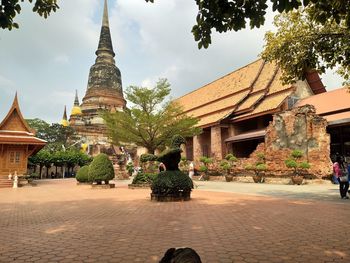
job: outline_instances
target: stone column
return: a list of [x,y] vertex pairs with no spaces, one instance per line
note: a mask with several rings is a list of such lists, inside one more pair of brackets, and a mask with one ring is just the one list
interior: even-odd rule
[[212,127],[211,128],[211,153],[214,158],[218,160],[221,160],[223,157],[223,152],[221,131],[221,127],[219,126],[214,126]]
[[203,155],[202,151],[201,136],[202,135],[198,135],[193,137],[193,158],[195,162],[196,165],[200,164],[199,163],[199,158]]

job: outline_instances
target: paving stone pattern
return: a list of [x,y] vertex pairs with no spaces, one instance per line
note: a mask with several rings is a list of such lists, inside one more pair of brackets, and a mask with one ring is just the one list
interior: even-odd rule
[[350,223],[350,202],[345,201],[339,203],[314,200],[293,199],[196,190],[192,194],[193,199],[188,202],[166,203],[150,202],[150,190],[144,189],[132,190],[122,186],[112,189],[91,189],[87,186],[77,186],[73,180],[54,180],[40,182],[37,187],[26,187],[15,189],[0,189],[0,262],[158,262],[168,247],[193,247],[205,262],[350,262],[349,247],[350,228],[341,227]]

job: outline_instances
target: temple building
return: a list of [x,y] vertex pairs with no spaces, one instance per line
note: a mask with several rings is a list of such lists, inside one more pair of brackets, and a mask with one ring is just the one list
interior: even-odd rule
[[79,104],[77,91],[75,96],[74,105],[69,120],[70,126],[76,131],[78,136],[84,143],[88,144],[92,154],[99,153],[100,147],[109,147],[106,127],[102,119],[99,114],[100,110],[117,111],[122,111],[126,106],[126,102],[123,96],[122,84],[120,71],[116,65],[114,60],[115,54],[113,48],[109,26],[107,1],[105,0],[101,31],[97,50],[95,53],[97,57],[95,63],[90,69],[87,87],[85,95],[82,100],[82,104]]
[[327,92],[316,72],[309,72],[304,81],[298,81],[292,85],[285,85],[280,81],[281,71],[278,66],[273,63],[268,63],[261,59],[257,60],[175,100],[183,107],[185,114],[199,118],[198,126],[203,129],[203,133],[187,140],[185,154],[188,160],[198,161],[201,156],[206,156],[221,159],[228,153],[232,153],[239,157],[248,157],[265,138],[266,128],[272,120],[274,114],[292,108],[298,100],[320,93]]
[[349,86],[341,88],[329,91],[325,93],[320,94],[303,99],[297,102],[296,106],[310,105],[314,106],[318,115],[324,117],[327,121],[327,131],[330,135],[330,153],[333,158],[337,154],[344,156],[346,161],[350,164],[350,108],[349,104],[350,100]]
[[27,173],[27,169],[28,157],[36,153],[46,145],[46,141],[35,137],[35,133],[28,125],[21,113],[16,94],[12,105],[7,115],[0,124],[0,186],[1,188],[2,181],[6,179],[11,172],[12,176],[15,172],[19,175],[23,175]]

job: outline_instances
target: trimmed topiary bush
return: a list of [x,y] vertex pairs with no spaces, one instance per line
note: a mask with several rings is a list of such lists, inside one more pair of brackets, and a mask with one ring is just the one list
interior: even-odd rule
[[140,162],[143,163],[149,162],[152,161],[157,161],[157,156],[153,154],[148,154],[148,153],[146,154],[142,154],[140,157]]
[[132,184],[151,184],[156,176],[157,176],[157,174],[147,173],[138,173],[135,177],[132,182]]
[[82,167],[78,170],[78,171],[76,175],[76,180],[81,183],[83,183],[90,182],[88,174],[89,172],[89,166],[87,165]]
[[184,194],[186,194],[190,193],[192,188],[193,188],[193,183],[189,176],[178,170],[174,170],[172,171],[165,171],[161,172],[157,175],[153,181],[152,186],[152,192],[153,194],[162,195],[178,195],[180,191]]
[[113,165],[106,154],[102,153],[98,155],[94,158],[94,159],[90,165],[88,175],[89,175],[89,179],[93,182],[97,182],[97,184],[101,184],[102,181],[104,181],[106,185],[110,182],[108,181],[113,179],[115,175]]

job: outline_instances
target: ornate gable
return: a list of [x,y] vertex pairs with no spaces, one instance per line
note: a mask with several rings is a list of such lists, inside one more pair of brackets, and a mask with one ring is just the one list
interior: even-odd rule
[[16,94],[13,103],[8,113],[0,125],[0,130],[7,131],[20,131],[25,132],[32,133],[32,131],[25,120],[24,119],[21,113],[18,102],[17,93]]

